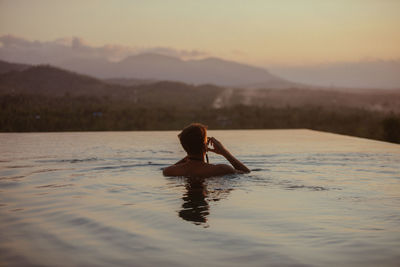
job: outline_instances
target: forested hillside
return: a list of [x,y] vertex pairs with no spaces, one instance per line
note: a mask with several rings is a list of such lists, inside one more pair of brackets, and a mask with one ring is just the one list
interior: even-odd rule
[[56,68],[49,66],[40,66],[15,68],[11,66],[11,70],[0,74],[0,132],[52,131],[101,131],[124,130],[177,130],[194,121],[205,123],[212,129],[265,129],[306,128],[400,143],[400,94],[397,90],[340,91],[308,89],[241,89],[225,88],[212,85],[192,85],[176,82],[148,82],[143,84],[129,85],[116,84]]

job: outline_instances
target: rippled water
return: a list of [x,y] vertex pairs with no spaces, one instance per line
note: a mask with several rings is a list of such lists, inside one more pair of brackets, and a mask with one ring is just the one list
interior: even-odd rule
[[[305,130],[252,131],[209,131],[209,135],[217,138],[253,171],[249,174],[197,180],[162,177],[161,169],[183,157],[175,132],[117,132],[0,134],[0,266],[108,266],[112,265],[125,266],[243,266],[398,266],[400,262],[400,145]],[[215,154],[209,156],[212,163],[225,162]]]

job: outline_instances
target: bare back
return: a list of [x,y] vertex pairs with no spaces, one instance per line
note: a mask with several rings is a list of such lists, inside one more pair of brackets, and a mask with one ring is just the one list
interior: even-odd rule
[[219,176],[229,174],[237,173],[237,170],[228,165],[224,164],[219,164],[215,165],[206,163],[201,161],[190,160],[179,164],[173,165],[168,167],[163,170],[163,174],[167,176],[175,176],[196,177],[200,177],[205,178],[215,176]]

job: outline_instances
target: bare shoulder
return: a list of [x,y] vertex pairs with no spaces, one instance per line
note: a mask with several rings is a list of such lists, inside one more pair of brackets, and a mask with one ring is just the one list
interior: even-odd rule
[[177,176],[181,175],[180,172],[181,172],[179,167],[174,165],[172,165],[163,169],[163,175],[166,176]]

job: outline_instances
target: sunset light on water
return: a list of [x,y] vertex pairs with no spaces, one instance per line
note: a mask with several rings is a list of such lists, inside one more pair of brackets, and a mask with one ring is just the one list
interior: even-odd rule
[[[233,131],[209,131],[210,135],[220,138],[252,170],[250,174],[211,178],[202,182],[191,182],[184,178],[163,177],[160,170],[183,155],[183,150],[177,150],[176,132],[56,133],[0,134],[1,161],[0,200],[1,262],[7,266],[45,265],[50,266],[92,265],[151,266],[160,264],[174,266],[241,266],[245,264],[256,266],[283,265],[328,266],[374,266],[378,263],[388,266],[396,266],[398,262],[400,234],[399,221],[400,193],[400,151],[398,145],[363,139],[305,130]],[[223,162],[220,156],[210,156],[211,163]],[[67,262],[64,257],[74,254]]]

